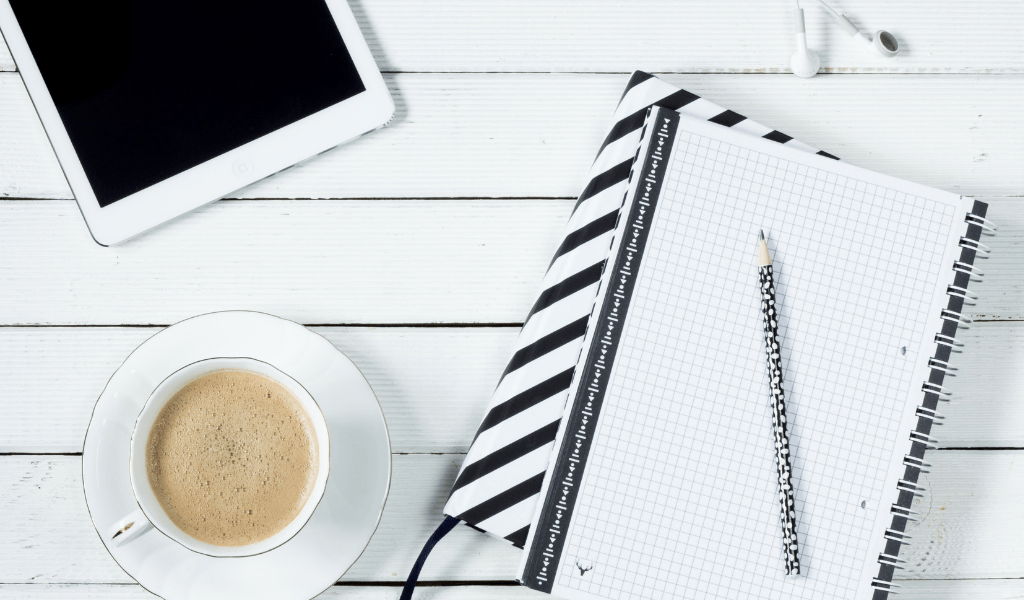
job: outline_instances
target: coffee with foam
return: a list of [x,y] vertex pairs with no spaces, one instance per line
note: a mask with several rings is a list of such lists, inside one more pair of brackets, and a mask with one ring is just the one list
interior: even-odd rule
[[219,546],[242,546],[268,539],[292,522],[309,499],[318,476],[318,442],[312,422],[298,399],[281,384],[261,374],[237,370],[225,370],[206,374],[188,383],[173,395],[157,416],[146,443],[146,468],[150,486],[165,512],[179,529],[200,541]]

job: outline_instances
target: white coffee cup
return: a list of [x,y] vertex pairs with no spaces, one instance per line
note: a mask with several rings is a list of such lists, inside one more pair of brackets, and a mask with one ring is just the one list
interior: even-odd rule
[[[107,531],[107,538],[112,545],[121,546],[132,542],[154,528],[190,550],[214,557],[239,557],[256,555],[276,548],[295,536],[304,526],[323,497],[329,473],[329,435],[323,414],[314,399],[299,383],[270,364],[251,358],[236,357],[232,358],[211,358],[190,364],[175,372],[158,385],[144,406],[136,422],[130,445],[129,467],[131,483],[139,508],[120,519]],[[297,399],[309,416],[317,438],[318,458],[318,470],[312,493],[295,518],[281,530],[265,540],[242,546],[218,546],[201,541],[189,535],[176,526],[164,510],[149,484],[146,463],[146,447],[151,429],[160,411],[175,393],[194,380],[211,373],[226,370],[245,371],[265,376],[281,384]]]

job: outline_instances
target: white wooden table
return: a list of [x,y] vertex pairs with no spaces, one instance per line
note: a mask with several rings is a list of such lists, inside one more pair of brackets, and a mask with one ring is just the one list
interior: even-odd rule
[[[228,309],[257,309],[308,324],[329,338],[364,370],[384,406],[395,451],[393,485],[381,525],[362,558],[325,598],[394,599],[423,541],[439,521],[441,507],[516,335],[630,70],[646,70],[858,165],[986,200],[1000,228],[973,316],[981,322],[963,336],[965,349],[933,463],[902,582],[904,598],[987,600],[1024,597],[1024,159],[1024,4],[1019,0],[835,0],[864,29],[890,28],[907,50],[891,62],[860,53],[814,6],[806,6],[812,46],[819,51],[826,74],[805,82],[783,72],[792,51],[789,3],[718,0],[519,0],[350,0],[399,107],[391,127],[249,188],[118,248],[100,248],[91,241],[8,51],[0,42],[0,598],[148,598],[108,556],[91,527],[81,487],[80,454],[90,411],[107,378],[133,348],[162,327],[198,313]],[[420,598],[497,600],[540,597],[511,583],[519,551],[461,527],[437,547],[424,572]],[[653,44],[645,35],[653,15],[672,40]]]

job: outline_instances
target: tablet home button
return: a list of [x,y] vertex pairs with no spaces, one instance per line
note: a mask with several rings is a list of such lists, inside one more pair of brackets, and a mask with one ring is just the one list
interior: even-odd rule
[[254,166],[251,160],[244,159],[238,159],[233,165],[232,169],[234,174],[239,177],[247,177],[252,175],[254,171]]

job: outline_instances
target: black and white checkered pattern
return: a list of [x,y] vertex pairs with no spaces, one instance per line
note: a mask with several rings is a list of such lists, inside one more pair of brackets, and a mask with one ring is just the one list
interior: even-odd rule
[[685,116],[706,120],[802,150],[836,158],[652,76],[639,71],[632,74],[614,115],[613,124],[591,168],[590,178],[569,219],[565,235],[545,275],[541,291],[518,338],[514,352],[492,396],[489,406],[444,508],[444,513],[480,530],[505,539],[520,547],[525,543],[582,345],[610,244],[648,108],[655,105],[675,110]]

